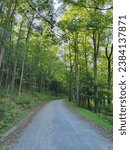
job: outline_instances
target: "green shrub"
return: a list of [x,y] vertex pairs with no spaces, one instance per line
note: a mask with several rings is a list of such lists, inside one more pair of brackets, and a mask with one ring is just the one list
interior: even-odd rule
[[55,99],[56,99],[56,96],[55,96],[50,93],[40,93],[36,92],[32,94],[34,95],[33,96],[40,101],[50,100]]
[[112,116],[113,114],[113,105],[101,105],[99,108],[100,112],[104,114],[105,115],[107,115]]
[[23,116],[21,115],[25,112],[21,111],[21,110],[19,106],[13,101],[8,98],[4,98],[6,99],[0,99],[0,113],[4,114],[3,115],[3,118],[0,122],[0,133],[4,131],[5,130],[9,129],[15,122],[15,121],[19,119],[19,116]]
[[22,107],[26,108],[30,108],[34,106],[36,102],[31,96],[26,95],[22,95],[20,96],[19,96],[15,98],[15,102],[16,104],[21,106]]

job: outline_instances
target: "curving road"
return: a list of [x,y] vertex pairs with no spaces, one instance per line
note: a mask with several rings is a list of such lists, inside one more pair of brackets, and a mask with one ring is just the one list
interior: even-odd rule
[[13,145],[12,144],[10,150],[112,150],[112,141],[103,136],[98,130],[88,123],[69,110],[64,104],[63,100],[56,100],[48,103],[41,109],[33,119],[31,123],[24,129],[19,138]]

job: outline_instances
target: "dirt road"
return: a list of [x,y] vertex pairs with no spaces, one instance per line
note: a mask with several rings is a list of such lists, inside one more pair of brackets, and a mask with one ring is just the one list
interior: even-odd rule
[[109,139],[103,136],[98,129],[94,128],[91,124],[82,119],[74,113],[67,108],[64,104],[63,100],[56,100],[48,103],[41,109],[29,124],[23,131],[20,136],[17,140],[13,145],[12,144],[10,150],[112,150],[112,141]]

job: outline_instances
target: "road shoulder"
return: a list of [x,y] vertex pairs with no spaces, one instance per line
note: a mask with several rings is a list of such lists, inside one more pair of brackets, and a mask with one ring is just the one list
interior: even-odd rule
[[104,129],[100,127],[94,122],[90,120],[86,117],[84,116],[70,105],[68,101],[67,103],[67,100],[64,100],[64,104],[69,110],[77,115],[80,119],[85,121],[95,128],[97,131],[97,132],[101,133],[104,137],[109,138],[112,142],[113,140],[113,134],[109,133]]

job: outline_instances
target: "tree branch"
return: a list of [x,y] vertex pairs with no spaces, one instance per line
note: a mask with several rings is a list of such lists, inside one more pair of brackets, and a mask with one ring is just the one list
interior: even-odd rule
[[[70,3],[84,8],[86,9],[90,9],[101,10],[109,10],[113,9],[113,6],[109,7],[110,8],[106,8],[92,7],[88,7],[80,3],[76,2],[72,0],[69,0]],[[66,0],[66,2],[67,2],[67,1]]]
[[52,25],[52,22],[47,19],[40,14],[36,9],[36,8],[33,7],[31,3],[27,0],[26,1],[32,9],[33,10],[45,21]]

